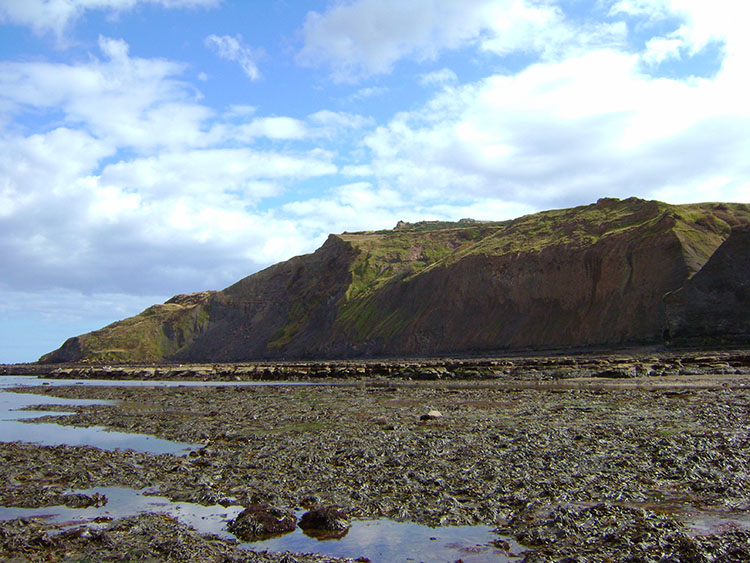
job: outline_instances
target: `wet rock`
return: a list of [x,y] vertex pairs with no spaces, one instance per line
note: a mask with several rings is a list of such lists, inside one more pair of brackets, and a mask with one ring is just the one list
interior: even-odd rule
[[100,507],[106,505],[108,501],[107,496],[99,493],[95,493],[91,495],[79,493],[70,493],[61,495],[55,499],[60,504],[73,508]]
[[346,535],[350,527],[349,513],[345,510],[334,506],[325,506],[312,509],[304,513],[300,520],[299,525],[307,535],[321,539],[337,539]]
[[269,505],[261,504],[247,506],[228,526],[228,530],[241,539],[248,542],[294,531],[297,524],[294,514],[290,511],[283,510]]
[[638,377],[638,370],[636,366],[623,366],[621,367],[610,367],[594,373],[592,373],[592,377],[603,378],[615,378],[617,379]]
[[[717,532],[697,539],[686,532],[690,526],[678,518],[707,506],[729,512],[750,507],[750,481],[744,468],[750,466],[746,415],[750,410],[750,354],[739,349],[731,352],[645,355],[641,360],[626,357],[520,358],[471,361],[508,374],[501,379],[408,382],[403,379],[360,381],[315,387],[143,388],[46,387],[32,390],[39,395],[114,400],[114,405],[76,407],[74,415],[49,418],[50,422],[79,426],[99,425],[207,446],[187,456],[145,454],[131,451],[107,451],[81,446],[44,447],[19,443],[0,443],[0,493],[5,506],[48,506],[53,496],[105,486],[147,488],[172,499],[210,504],[235,500],[242,505],[301,506],[306,496],[305,509],[322,505],[349,506],[351,518],[390,518],[430,525],[496,524],[519,515],[526,506],[568,507],[555,513],[523,512],[538,522],[524,529],[519,519],[507,533],[541,541],[533,546],[541,561],[557,561],[569,556],[581,561],[627,560],[640,529],[653,536],[649,545],[675,553],[677,538],[684,534],[712,560],[741,561],[748,545],[742,520],[736,533]],[[625,369],[635,365],[639,378],[603,379],[590,376],[608,369]],[[373,362],[368,369],[396,378],[403,368]],[[468,367],[468,360],[434,360],[454,372]],[[439,409],[447,417],[420,425],[419,414]],[[622,530],[628,541],[604,543],[609,530]],[[30,560],[43,560],[48,547],[29,550]],[[672,525],[657,519],[658,514],[677,510]],[[232,372],[250,378],[255,368],[240,366]],[[548,540],[560,533],[563,540],[559,551]],[[648,507],[640,525],[634,506]],[[293,373],[287,365],[274,368],[274,374]],[[611,508],[585,512],[581,509],[602,504]],[[246,439],[227,440],[227,429]],[[155,535],[169,533],[169,527],[154,530]],[[740,553],[734,560],[723,554]],[[652,371],[658,378],[642,377]]]

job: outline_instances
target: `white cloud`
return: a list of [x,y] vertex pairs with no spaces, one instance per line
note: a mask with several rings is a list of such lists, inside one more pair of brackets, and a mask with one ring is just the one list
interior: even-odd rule
[[243,140],[251,139],[257,137],[266,137],[272,139],[283,139],[287,140],[296,139],[302,139],[308,136],[307,128],[304,122],[290,117],[265,117],[255,119],[249,123],[239,126],[233,134],[234,137]]
[[372,167],[368,165],[348,165],[341,168],[341,175],[345,176],[362,177],[371,176],[373,173]]
[[[234,106],[221,117],[195,100],[195,92],[177,78],[185,67],[167,60],[131,58],[126,41],[101,37],[98,43],[104,60],[93,58],[81,63],[0,62],[0,104],[15,130],[0,135],[0,253],[5,261],[0,283],[10,291],[66,288],[72,291],[167,293],[222,287],[265,265],[307,250],[319,231],[304,230],[273,211],[259,211],[260,201],[283,193],[298,182],[337,173],[334,154],[320,149],[310,150],[258,151],[241,144],[260,136],[294,141],[357,123],[356,116],[329,112],[307,120],[259,116],[252,106]],[[29,114],[42,125],[40,133],[25,135],[24,118]]]
[[700,79],[684,81],[656,78],[640,73],[639,57],[605,49],[557,62],[538,63],[515,75],[490,77],[476,84],[444,90],[420,110],[397,114],[388,125],[378,128],[364,140],[373,153],[372,169],[377,178],[417,197],[426,205],[429,201],[460,204],[461,200],[486,198],[540,207],[558,206],[594,200],[602,194],[648,196],[675,184],[686,194],[720,173],[730,179],[714,193],[731,199],[746,182],[749,167],[740,155],[750,152],[750,110],[722,85],[720,76],[715,81]]
[[364,100],[375,97],[382,96],[390,90],[386,87],[382,87],[376,86],[374,87],[368,87],[359,89],[351,95],[349,97],[347,101],[356,102]]
[[337,173],[337,167],[327,160],[304,155],[297,156],[281,153],[259,152],[248,149],[206,149],[184,152],[162,153],[157,156],[128,161],[122,161],[106,166],[101,174],[101,185],[120,186],[124,189],[137,192],[146,200],[179,194],[183,196],[190,194],[199,197],[202,203],[213,205],[231,199],[231,203],[246,202],[256,202],[261,198],[276,195],[277,187],[269,188],[277,185],[264,181],[296,180]]
[[37,34],[51,32],[61,37],[66,29],[87,11],[92,10],[97,10],[117,13],[135,8],[139,4],[154,4],[167,8],[181,8],[212,7],[218,4],[221,0],[4,0],[0,5],[0,22],[4,22],[31,27]]
[[[323,158],[326,153],[292,155],[239,149],[218,149],[170,153],[107,165],[99,176],[94,173],[98,160],[107,155],[106,148],[84,133],[61,129],[27,138],[7,138],[0,143],[0,176],[3,180],[0,197],[12,201],[14,206],[0,217],[0,253],[5,261],[0,283],[11,290],[28,291],[56,288],[84,291],[161,294],[223,287],[260,267],[309,249],[311,233],[272,212],[260,212],[252,206],[263,198],[277,195],[292,182],[336,172],[336,167]],[[273,255],[267,244],[270,239],[284,242],[286,251]]]
[[[717,0],[713,2],[706,2],[702,0],[617,0],[612,3],[610,13],[614,15],[623,14],[644,17],[650,23],[659,23],[670,19],[678,21],[677,27],[662,37],[653,37],[651,45],[657,48],[656,52],[669,44],[669,52],[673,57],[676,50],[688,56],[694,55],[713,43],[722,44],[725,57],[723,63],[723,71],[738,74],[745,74],[750,53],[750,36],[748,36],[746,23],[750,17],[750,4],[733,0]],[[645,56],[654,58],[654,50],[650,48]]]
[[260,72],[257,65],[257,59],[262,56],[262,51],[253,49],[247,46],[242,43],[242,38],[239,34],[235,37],[211,35],[205,39],[205,45],[216,51],[221,58],[239,63],[242,68],[244,73],[252,80],[258,80],[261,76]]
[[108,60],[103,61],[94,59],[85,63],[71,64],[40,62],[0,62],[0,97],[8,115],[21,116],[28,111],[64,111],[66,124],[81,127],[103,140],[117,146],[146,150],[157,147],[192,146],[206,144],[204,124],[213,113],[210,109],[194,101],[194,91],[177,78],[184,70],[184,65],[158,59],[128,58],[128,45],[123,41],[100,37],[99,44],[101,50]]
[[478,0],[463,3],[450,0],[414,0],[407,2],[396,0],[358,0],[351,3],[336,3],[323,14],[312,12],[308,13],[303,30],[304,45],[298,56],[300,63],[311,65],[330,65],[334,79],[338,81],[354,81],[363,77],[390,72],[397,61],[407,57],[419,61],[434,60],[442,51],[470,46],[498,55],[521,51],[557,56],[564,49],[593,42],[598,44],[621,40],[626,28],[621,25],[597,24],[588,29],[573,28],[565,22],[562,11],[552,3],[529,0]]
[[444,67],[443,69],[425,74],[420,75],[419,78],[420,83],[424,86],[441,86],[447,84],[454,84],[458,82],[458,78],[454,71]]
[[680,49],[682,45],[682,41],[678,39],[661,37],[657,37],[649,40],[646,44],[646,50],[643,55],[644,61],[649,64],[659,64],[667,60],[681,58]]

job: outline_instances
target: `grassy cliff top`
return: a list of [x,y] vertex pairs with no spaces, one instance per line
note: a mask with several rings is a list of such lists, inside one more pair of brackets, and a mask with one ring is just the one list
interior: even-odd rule
[[750,208],[747,204],[707,203],[677,205],[631,198],[624,200],[605,197],[594,204],[566,209],[553,210],[527,215],[510,221],[482,222],[465,219],[457,222],[427,221],[416,223],[400,223],[394,230],[347,233],[338,236],[360,251],[352,267],[352,282],[346,297],[351,298],[374,291],[387,283],[407,278],[441,265],[448,265],[471,255],[500,255],[539,251],[558,246],[586,247],[604,238],[640,229],[645,233],[655,234],[672,228],[683,244],[690,268],[696,271],[727,236],[733,225],[750,221]]

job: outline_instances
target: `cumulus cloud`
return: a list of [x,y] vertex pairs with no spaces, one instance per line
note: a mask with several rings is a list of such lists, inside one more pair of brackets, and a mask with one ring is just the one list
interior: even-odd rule
[[245,74],[252,80],[258,80],[261,76],[256,61],[262,55],[262,51],[253,49],[247,46],[242,43],[242,38],[239,34],[235,37],[211,35],[205,39],[205,44],[216,52],[221,58],[239,63]]
[[682,46],[682,41],[678,39],[662,37],[650,39],[646,44],[646,49],[643,55],[644,61],[649,64],[658,64],[671,59],[681,59],[680,50]]
[[450,0],[415,0],[408,2],[396,0],[358,0],[351,3],[336,3],[324,13],[309,12],[303,28],[304,45],[298,56],[300,63],[311,65],[329,65],[336,81],[354,81],[363,77],[390,72],[397,61],[406,57],[419,61],[434,60],[442,51],[470,46],[498,55],[521,51],[557,55],[563,47],[567,49],[576,44],[609,41],[612,37],[621,38],[625,27],[617,25],[598,24],[589,29],[574,29],[567,24],[561,10],[552,3],[529,0],[479,0],[461,3]]
[[[131,58],[126,41],[102,37],[98,42],[102,57],[75,64],[36,62],[0,62],[1,103],[6,119],[16,122],[15,133],[5,128],[0,135],[0,254],[5,259],[0,282],[5,291],[59,290],[143,294],[151,295],[222,287],[267,264],[310,249],[311,234],[272,210],[260,210],[261,201],[281,195],[296,183],[337,173],[334,154],[320,149],[258,150],[242,144],[258,137],[294,141],[357,118],[349,114],[322,113],[307,121],[283,116],[259,117],[251,106],[236,106],[220,117],[196,100],[193,90],[179,79],[185,66],[164,60]],[[23,123],[28,114],[49,124],[41,132],[26,135]]]
[[557,62],[538,63],[515,75],[494,75],[475,84],[444,90],[418,111],[399,113],[388,125],[379,127],[364,140],[373,153],[372,171],[378,178],[408,193],[418,190],[423,201],[459,201],[467,196],[477,199],[488,198],[543,207],[595,200],[602,192],[620,196],[657,194],[679,184],[682,195],[704,193],[698,187],[718,176],[730,178],[713,195],[735,200],[745,190],[748,165],[739,155],[750,150],[750,110],[720,85],[722,78],[678,81],[641,74],[639,56],[601,49]]
[[249,123],[239,126],[234,134],[235,137],[241,139],[251,139],[255,137],[266,137],[272,139],[302,139],[308,136],[307,125],[300,120],[288,117],[264,117],[255,119]]
[[186,70],[184,65],[160,59],[143,59],[128,57],[128,46],[124,41],[100,37],[99,46],[104,58],[77,64],[41,62],[0,62],[0,82],[4,85],[0,95],[6,113],[18,117],[27,112],[64,111],[66,124],[82,127],[104,141],[116,146],[145,150],[157,147],[201,145],[206,142],[203,126],[213,111],[194,100],[194,91],[178,77]]
[[184,291],[220,287],[280,258],[265,251],[270,235],[285,241],[287,255],[307,249],[308,236],[283,219],[252,208],[263,198],[276,196],[292,182],[334,173],[338,169],[325,158],[325,153],[291,155],[242,149],[210,149],[168,153],[109,164],[98,175],[95,171],[109,149],[87,134],[62,128],[27,138],[7,138],[0,143],[0,176],[5,180],[0,188],[0,200],[10,203],[0,215],[0,249],[5,265],[0,283],[14,290],[53,287],[118,292],[155,293],[180,286]]
[[141,197],[150,199],[177,194],[184,196],[191,194],[198,196],[203,204],[226,202],[225,197],[244,201],[246,205],[261,198],[277,195],[277,188],[271,188],[274,184],[267,182],[283,179],[299,179],[334,174],[338,168],[328,160],[308,155],[293,155],[286,153],[260,152],[249,149],[225,149],[196,150],[185,152],[163,153],[157,156],[128,161],[122,161],[106,166],[101,174],[101,182],[105,185],[121,186],[129,190],[136,191]]
[[97,10],[111,12],[120,12],[133,9],[139,4],[155,4],[167,8],[181,8],[212,7],[218,4],[221,0],[4,0],[0,5],[0,22],[4,22],[31,27],[38,34],[51,32],[61,37],[67,28],[89,10]]
[[719,0],[709,3],[698,0],[616,0],[611,4],[610,13],[614,15],[638,16],[645,19],[646,25],[661,24],[668,20],[678,21],[677,27],[664,35],[652,38],[646,53],[647,58],[658,60],[661,53],[674,57],[677,53],[692,56],[714,43],[722,44],[724,54],[723,69],[737,73],[743,73],[750,51],[750,38],[747,33],[746,23],[750,17],[750,4],[731,0]]

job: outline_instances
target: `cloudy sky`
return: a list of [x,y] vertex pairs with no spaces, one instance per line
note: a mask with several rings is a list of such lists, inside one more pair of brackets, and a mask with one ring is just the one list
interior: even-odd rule
[[604,196],[636,196],[673,202],[750,201],[750,33],[750,3],[733,0],[256,0],[0,0],[0,362],[32,361],[70,337],[126,317],[178,293],[222,288],[272,263],[316,249],[330,232],[393,227],[399,219],[505,219],[540,210],[586,204]]

